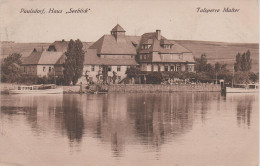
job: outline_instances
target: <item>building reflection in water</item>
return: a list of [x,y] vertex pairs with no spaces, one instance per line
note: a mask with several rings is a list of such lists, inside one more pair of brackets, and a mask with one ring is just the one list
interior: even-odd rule
[[113,155],[117,156],[121,156],[124,152],[125,145],[130,144],[138,145],[138,144],[151,146],[159,150],[162,144],[172,141],[177,137],[192,129],[194,112],[199,112],[203,119],[206,115],[208,106],[206,104],[219,94],[213,95],[202,93],[173,93],[171,94],[114,94],[89,96],[88,100],[88,104],[85,105],[84,112],[87,116],[84,116],[84,120],[86,124],[87,133],[92,133],[103,142],[110,142]]
[[[161,93],[157,94],[118,94],[96,95],[77,95],[43,96],[8,96],[12,102],[15,97],[16,107],[27,108],[25,115],[35,133],[40,134],[46,132],[53,132],[56,134],[66,135],[71,143],[81,144],[82,140],[88,137],[95,138],[103,144],[110,144],[113,156],[120,156],[124,155],[125,145],[146,145],[160,151],[161,145],[174,140],[192,129],[194,116],[200,115],[203,121],[207,115],[208,103],[214,99],[220,100],[218,93],[214,94],[204,93]],[[243,108],[250,110],[250,103],[248,100],[245,107],[239,106],[242,119],[244,113],[248,117],[250,125],[250,112],[243,113]],[[9,107],[15,104],[9,103]]]

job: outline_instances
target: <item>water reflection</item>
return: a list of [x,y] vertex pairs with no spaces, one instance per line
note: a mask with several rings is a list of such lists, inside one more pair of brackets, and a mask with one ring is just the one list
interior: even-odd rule
[[250,125],[251,114],[252,108],[252,104],[254,100],[255,99],[253,95],[249,95],[251,96],[245,96],[247,97],[243,96],[243,97],[238,99],[237,104],[237,122],[240,127],[242,125],[240,124],[244,124],[243,123],[248,125],[249,127]]
[[80,143],[81,140],[83,135],[84,126],[84,122],[82,114],[81,103],[82,101],[72,96],[67,96],[63,98],[61,106],[55,108],[56,110],[56,112],[55,117],[59,119],[60,119],[62,129],[65,130],[70,141],[72,142],[77,141],[75,142]]
[[[134,144],[138,142],[145,145],[149,145],[154,147],[158,150],[160,146],[168,141],[173,141],[173,138],[178,136],[192,129],[193,119],[193,111],[199,111],[202,119],[205,119],[208,103],[214,95],[195,93],[178,93],[174,94],[141,94],[137,95],[131,94],[88,95],[38,96],[40,95],[12,96],[6,96],[11,101],[15,97],[15,102],[18,107],[14,107],[12,102],[5,102],[6,106],[2,106],[2,113],[8,114],[13,113],[19,113],[23,110],[25,117],[35,132],[39,134],[48,130],[48,127],[53,128],[61,134],[65,133],[70,141],[80,143],[85,133],[89,133],[93,137],[98,138],[103,142],[110,142],[112,151],[115,156],[121,156],[124,150],[125,144]],[[197,103],[198,109],[195,109],[195,103]]]
[[[12,118],[17,115],[21,115],[25,117],[30,126],[38,136],[46,132],[53,132],[57,138],[57,133],[62,136],[66,135],[70,143],[75,143],[80,145],[85,138],[94,138],[105,144],[110,144],[113,156],[123,156],[125,152],[125,145],[146,145],[152,147],[159,152],[162,145],[172,141],[178,141],[177,138],[192,130],[194,123],[194,119],[198,118],[203,122],[207,120],[207,112],[213,109],[221,110],[221,101],[227,100],[218,93],[170,93],[168,94],[119,94],[97,95],[63,95],[55,96],[51,95],[47,96],[41,95],[5,95],[1,106],[1,113]],[[245,123],[250,127],[252,104],[254,97],[232,98],[237,104],[237,124]],[[211,109],[211,103],[213,103],[217,106]]]

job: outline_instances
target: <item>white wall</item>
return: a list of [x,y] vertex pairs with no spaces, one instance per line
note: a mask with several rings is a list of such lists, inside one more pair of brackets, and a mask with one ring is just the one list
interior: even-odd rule
[[[52,73],[53,73],[54,69],[53,71],[54,67],[54,65],[37,65],[37,75],[41,77],[46,76],[47,77],[49,73]],[[51,71],[49,72],[49,67],[51,67]],[[43,71],[43,67],[45,67],[45,71]]]
[[[92,69],[92,65],[84,65],[83,71],[83,75],[78,81],[78,83],[82,82],[83,83],[87,83],[85,76],[85,72],[88,71],[87,74],[88,74],[88,78],[91,79],[92,79],[93,82],[97,82],[98,79],[96,77],[98,74],[99,70],[102,71],[102,70],[99,65],[95,65],[95,69],[94,71],[90,70]],[[116,76],[121,78],[121,80],[125,78],[126,76],[125,71],[126,73],[127,67],[128,66],[120,66],[120,71],[117,71],[117,66],[111,66],[111,71],[108,71],[108,77],[111,77],[112,79],[113,73],[114,70],[117,74],[118,75]],[[120,81],[117,78],[116,82]]]

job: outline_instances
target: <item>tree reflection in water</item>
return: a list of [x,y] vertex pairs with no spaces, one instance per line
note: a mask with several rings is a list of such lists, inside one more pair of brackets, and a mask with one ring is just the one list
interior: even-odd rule
[[96,137],[101,139],[102,142],[110,142],[112,151],[114,156],[122,156],[126,144],[137,144],[146,145],[154,147],[159,151],[162,144],[171,141],[192,129],[194,112],[199,112],[203,120],[207,111],[208,105],[207,107],[208,102],[220,94],[213,95],[202,93],[174,93],[170,94],[114,94],[91,96],[85,109],[87,116],[84,116],[85,125],[88,132],[96,134]]
[[194,114],[201,116],[202,121],[205,119],[207,112],[209,102],[216,98],[219,100],[218,93],[214,94],[204,93],[162,93],[154,94],[118,94],[96,95],[79,95],[47,96],[33,96],[25,98],[19,97],[17,101],[22,107],[27,107],[31,108],[26,115],[28,121],[32,124],[33,129],[36,125],[35,133],[40,133],[40,131],[50,132],[50,130],[61,134],[65,133],[71,143],[81,144],[83,138],[89,137],[96,138],[102,142],[100,143],[110,144],[113,155],[117,157],[124,155],[125,145],[145,145],[153,147],[156,151],[160,151],[161,145],[176,139],[192,129],[194,117]]
[[58,114],[55,115],[62,116],[59,118],[62,118],[62,128],[66,130],[67,135],[70,141],[72,142],[77,141],[75,142],[80,143],[82,139],[84,127],[84,122],[82,112],[81,104],[82,101],[78,98],[72,95],[67,95],[69,96],[64,97],[62,103],[62,105],[63,106],[55,108]]
[[238,126],[241,126],[242,123],[247,124],[248,127],[250,127],[250,123],[252,107],[252,104],[254,100],[254,96],[249,96],[247,95],[246,97],[240,98],[237,100],[237,122]]

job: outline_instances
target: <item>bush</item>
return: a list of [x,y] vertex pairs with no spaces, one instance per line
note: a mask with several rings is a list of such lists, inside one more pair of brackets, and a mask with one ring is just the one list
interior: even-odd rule
[[163,78],[162,73],[158,72],[151,72],[153,73],[149,73],[146,77],[146,83],[149,84],[160,84],[163,80]]

